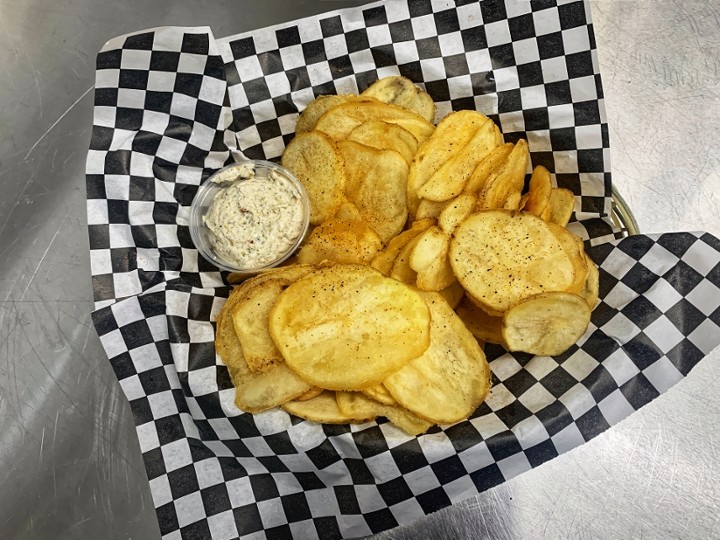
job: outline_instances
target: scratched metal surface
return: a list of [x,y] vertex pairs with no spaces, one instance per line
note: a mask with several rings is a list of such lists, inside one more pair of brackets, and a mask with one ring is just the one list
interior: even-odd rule
[[[129,410],[90,323],[91,296],[84,199],[84,159],[90,133],[94,55],[107,38],[150,26],[208,24],[218,37],[359,2],[265,0],[257,2],[179,0],[171,3],[98,0],[0,0],[0,197],[0,538],[147,539],[160,537]],[[384,534],[380,538],[435,538],[720,537],[720,352],[716,351],[674,389],[588,444],[473,499],[414,524]],[[600,1],[592,3],[611,134],[614,181],[633,209],[643,232],[703,229],[720,236],[720,208],[714,187],[720,184],[720,116],[720,4],[715,1]]]

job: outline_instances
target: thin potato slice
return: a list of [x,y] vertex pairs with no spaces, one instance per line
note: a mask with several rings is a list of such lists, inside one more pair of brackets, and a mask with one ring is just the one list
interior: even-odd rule
[[310,221],[313,225],[321,223],[333,216],[344,202],[345,176],[342,157],[334,143],[327,135],[317,131],[298,134],[286,147],[281,160],[282,166],[291,171],[304,186],[310,199],[311,211]]
[[481,125],[471,140],[454,156],[440,167],[417,191],[417,195],[422,199],[427,199],[440,202],[449,200],[463,192],[471,175],[479,163],[485,159],[495,147],[495,126],[489,119]]
[[438,124],[430,139],[421,144],[414,158],[410,168],[408,179],[408,207],[411,214],[415,215],[420,201],[418,191],[435,173],[440,167],[458,153],[473,137],[480,127],[490,121],[487,117],[475,111],[464,110],[451,113],[444,117]]
[[575,200],[574,194],[570,190],[563,188],[552,188],[547,206],[543,212],[542,219],[548,222],[557,224],[563,227],[567,226],[574,210]]
[[361,93],[361,96],[367,96],[375,98],[381,101],[399,106],[412,111],[431,123],[434,121],[436,107],[434,102],[430,95],[416,85],[410,80],[401,76],[391,76],[377,80]]
[[502,168],[492,177],[488,179],[483,188],[478,194],[478,209],[493,209],[505,207],[509,199],[513,201],[510,209],[517,209],[523,188],[529,157],[528,148],[526,140],[522,139],[517,142]]
[[438,202],[425,199],[419,199],[419,203],[415,215],[415,220],[434,218],[438,218],[443,210],[447,205],[452,203],[454,199],[447,201]]
[[400,251],[394,262],[389,276],[408,285],[416,285],[417,273],[410,265],[410,260],[415,248],[419,242],[421,234],[412,238]]
[[396,404],[395,400],[394,400],[389,392],[384,386],[382,384],[374,386],[362,390],[362,393],[374,400],[382,404],[388,405],[392,405]]
[[514,147],[513,143],[506,143],[493,149],[476,167],[467,182],[465,188],[466,193],[476,194],[482,190],[489,179],[499,172],[504,165]]
[[483,351],[473,336],[441,296],[436,293],[423,293],[422,294],[431,312],[430,347],[419,357],[388,377],[383,383],[397,402],[413,413],[434,423],[453,423],[469,417],[489,392],[491,372]]
[[560,243],[544,221],[531,214],[519,213],[515,214],[502,210],[487,210],[475,213],[457,227],[450,248],[450,262],[454,273],[472,300],[490,314],[500,314],[513,305],[538,293],[555,290],[564,291],[573,283],[575,276],[573,264]]
[[438,291],[447,287],[456,281],[448,259],[448,253],[450,241],[450,237],[441,231],[439,227],[435,226],[429,228],[418,237],[418,241],[411,253],[409,261],[410,268],[417,273],[416,282],[418,288],[427,291]]
[[438,224],[441,230],[448,235],[452,234],[458,225],[474,212],[477,202],[477,198],[472,194],[465,193],[460,195],[448,202],[438,217]]
[[388,405],[380,403],[366,396],[359,392],[337,392],[336,397],[339,409],[344,414],[351,416],[359,416],[371,414],[375,416],[385,416],[392,423],[410,435],[418,435],[427,431],[433,425],[429,422],[396,405]]
[[354,204],[346,200],[342,203],[340,207],[333,217],[340,220],[362,220],[362,217],[357,209]]
[[586,331],[590,321],[591,311],[586,301],[578,295],[562,292],[547,292],[530,298],[511,307],[503,316],[503,338],[509,351],[522,351],[537,355],[554,356],[561,354],[574,344]]
[[364,97],[353,94],[341,94],[337,95],[321,95],[311,102],[306,107],[299,116],[296,126],[296,133],[308,132],[314,129],[317,122],[321,116],[331,108],[340,104],[355,101],[370,101],[369,97]]
[[360,417],[343,414],[339,408],[337,402],[334,391],[324,391],[316,397],[303,401],[292,401],[285,403],[282,407],[286,412],[313,422],[329,424],[338,424],[363,423],[372,420],[376,416]]
[[461,302],[465,295],[465,291],[461,284],[456,280],[452,284],[445,288],[437,291],[446,301],[450,306],[451,308],[455,309]]
[[392,124],[378,120],[372,120],[355,127],[347,139],[380,150],[393,150],[400,153],[409,166],[418,148],[418,142],[414,135],[405,129],[398,125]]
[[585,255],[588,272],[584,288],[583,289],[580,294],[587,302],[591,310],[594,309],[598,302],[599,298],[599,271],[593,260],[586,254]]
[[392,272],[393,266],[400,253],[408,243],[425,230],[435,224],[435,220],[427,219],[415,221],[409,229],[392,238],[384,250],[377,254],[371,262],[371,266],[387,276]]
[[356,264],[354,263],[368,264],[384,246],[380,238],[364,221],[330,219],[314,229],[297,255],[299,264],[316,264],[326,260],[339,263]]
[[410,132],[421,143],[428,139],[433,132],[435,128],[432,124],[413,112],[403,108],[385,103],[378,100],[371,99],[370,101],[356,101],[341,104],[331,108],[318,120],[315,129],[325,133],[337,142],[347,139],[353,130],[362,124],[371,120],[378,120],[398,125]]
[[490,315],[480,308],[467,298],[465,298],[456,309],[457,314],[471,333],[479,340],[486,342],[500,344],[504,343],[502,335],[502,317]]
[[417,292],[369,267],[356,265],[335,265],[317,271],[294,283],[280,295],[270,314],[270,332],[287,365],[312,385],[335,390],[359,390],[382,383],[385,377],[425,351],[429,344],[429,310]]
[[402,231],[407,219],[406,187],[408,172],[408,165],[398,153],[391,150],[379,150],[351,141],[343,141],[337,144],[345,164],[346,178],[345,196],[356,207],[362,218],[379,236],[384,244]]
[[325,390],[319,387],[311,387],[308,391],[301,395],[296,398],[295,401],[306,401],[310,399],[314,398],[319,395]]
[[522,208],[523,211],[539,216],[541,216],[548,204],[552,188],[552,180],[549,172],[544,166],[537,166],[533,171],[529,184],[527,197]]
[[229,314],[238,300],[241,292],[240,288],[236,288],[231,294],[226,303],[225,311],[218,317],[216,329],[216,352],[227,367],[236,389],[235,396],[235,403],[238,408],[246,412],[254,413],[275,407],[300,396],[310,389],[310,385],[300,378],[283,363],[277,364],[263,373],[255,373],[248,366],[245,360],[240,342],[236,334],[232,318]]
[[585,286],[588,272],[588,267],[584,250],[584,245],[582,239],[574,234],[564,227],[551,223],[547,223],[547,225],[556,238],[559,240],[563,248],[573,264],[575,275],[573,283],[564,291],[580,295]]
[[241,283],[243,288],[250,287],[269,279],[285,279],[293,282],[311,272],[315,268],[311,265],[305,265],[294,264],[290,265],[284,265],[266,270],[261,273],[248,278],[247,274],[231,273],[228,279],[229,283]]

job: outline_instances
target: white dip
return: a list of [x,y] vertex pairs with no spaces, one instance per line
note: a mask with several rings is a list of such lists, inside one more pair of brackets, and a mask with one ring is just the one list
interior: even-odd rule
[[303,233],[303,203],[301,195],[291,181],[272,170],[267,177],[256,177],[251,163],[227,170],[212,181],[218,183],[233,182],[218,193],[203,220],[211,233],[211,239],[216,255],[238,268],[255,268],[272,262],[286,253]]

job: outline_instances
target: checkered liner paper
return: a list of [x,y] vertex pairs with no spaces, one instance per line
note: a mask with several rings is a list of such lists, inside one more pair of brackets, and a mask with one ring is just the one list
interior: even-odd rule
[[[436,2],[413,0],[368,5],[215,41],[208,28],[160,28],[110,40],[98,55],[93,134],[87,161],[87,204],[95,309],[93,321],[132,410],[163,538],[358,537],[397,526],[481,492],[588,441],[674,385],[720,341],[720,241],[708,234],[684,233],[621,238],[608,217],[611,208],[608,134],[588,3],[578,2]],[[222,273],[198,255],[188,232],[189,207],[199,184],[215,170],[239,157],[277,159],[292,136],[297,115],[316,95],[361,91],[379,77],[401,73],[425,88],[438,104],[437,120],[451,110],[477,109],[494,118],[509,141],[527,137],[534,165],[548,166],[556,183],[576,192],[576,211],[570,228],[585,239],[591,257],[600,265],[601,300],[586,334],[567,353],[555,358],[506,353],[493,345],[486,348],[493,372],[493,392],[468,421],[433,428],[425,435],[411,438],[384,421],[350,426],[317,425],[276,410],[252,416],[235,409],[233,383],[214,350],[215,319],[230,291]]]

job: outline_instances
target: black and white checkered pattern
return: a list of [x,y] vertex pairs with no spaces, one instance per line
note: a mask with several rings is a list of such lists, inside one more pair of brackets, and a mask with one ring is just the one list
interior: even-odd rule
[[[414,0],[373,4],[215,41],[208,28],[163,28],[113,39],[98,56],[94,130],[87,162],[88,216],[96,310],[93,321],[133,412],[163,538],[336,538],[368,535],[423,516],[500,483],[589,440],[672,386],[720,341],[720,242],[710,235],[685,233],[615,239],[619,232],[611,226],[608,139],[588,5],[582,2],[436,2]],[[461,108],[481,109],[500,124],[508,140],[527,137],[534,165],[545,164],[559,185],[572,189],[578,198],[572,229],[584,237],[601,273],[600,301],[587,334],[565,354],[554,358],[506,353],[498,347],[486,348],[494,376],[494,389],[470,420],[411,438],[384,421],[348,426],[317,425],[276,410],[250,416],[234,408],[231,378],[214,352],[214,321],[229,292],[223,274],[197,254],[188,234],[188,209],[201,180],[241,152],[252,158],[277,158],[292,135],[298,111],[319,94],[361,91],[378,77],[400,73],[423,85],[438,104],[438,117]]]

